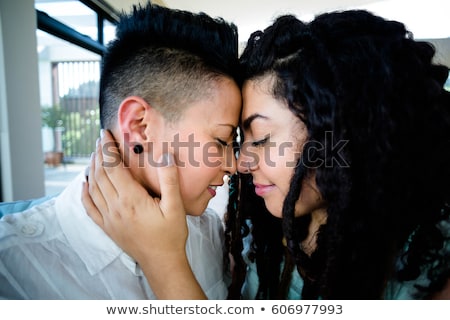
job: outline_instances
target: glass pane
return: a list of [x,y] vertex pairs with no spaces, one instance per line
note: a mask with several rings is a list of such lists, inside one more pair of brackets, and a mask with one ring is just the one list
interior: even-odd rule
[[59,192],[81,171],[88,162],[89,156],[95,148],[95,142],[99,134],[99,115],[98,98],[101,56],[41,31],[37,30],[39,69],[40,95],[42,111],[42,129],[45,172],[46,195],[51,195]]
[[80,33],[88,36],[94,40],[98,40],[97,25],[97,14],[92,10],[79,1],[61,0],[35,0],[35,8],[40,11],[47,13],[51,17],[59,21],[77,31]]
[[109,20],[104,20],[104,30],[103,28],[104,36],[104,44],[107,45],[110,41],[114,39],[116,35],[115,34],[116,29],[115,25],[108,21]]

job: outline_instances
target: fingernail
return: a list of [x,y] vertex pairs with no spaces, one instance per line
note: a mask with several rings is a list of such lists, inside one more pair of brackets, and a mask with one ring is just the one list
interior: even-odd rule
[[88,182],[89,178],[90,166],[87,166],[85,169],[85,174],[86,182]]
[[162,167],[167,167],[174,166],[175,162],[172,154],[168,153],[163,153],[161,157],[161,161],[160,162]]
[[102,130],[101,128],[100,133],[100,137],[103,138],[104,138],[105,133],[103,128]]

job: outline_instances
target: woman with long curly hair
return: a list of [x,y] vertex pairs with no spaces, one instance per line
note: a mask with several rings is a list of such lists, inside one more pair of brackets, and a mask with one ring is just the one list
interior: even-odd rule
[[[434,50],[428,43],[414,41],[401,23],[384,20],[362,10],[320,15],[308,25],[291,16],[281,17],[263,32],[253,33],[240,59],[244,77],[243,92],[244,105],[241,122],[245,138],[239,159],[240,171],[251,173],[256,193],[263,198],[268,210],[275,216],[282,217],[285,241],[303,281],[301,298],[391,298],[397,295],[426,298],[443,288],[450,276],[450,237],[448,201],[450,196],[450,93],[442,89],[449,72],[446,67],[432,64]],[[254,233],[267,235],[273,226],[253,222]],[[263,296],[277,298],[279,293],[273,291]],[[271,246],[256,244],[256,252]],[[257,221],[260,217],[257,213],[252,218]],[[273,261],[279,260],[275,251]]]
[[[229,298],[265,298],[274,299],[292,297],[292,287],[300,299],[363,299],[450,298],[450,94],[444,88],[449,68],[433,63],[435,51],[429,43],[414,40],[402,23],[385,20],[365,11],[345,11],[322,14],[307,24],[289,15],[279,17],[269,28],[252,34],[241,57],[243,109],[241,117],[242,143],[237,164],[242,177],[234,176],[232,182],[241,189],[230,197],[227,228],[234,273]],[[110,224],[116,223],[112,237],[127,251],[137,252],[127,239],[138,236],[143,246],[153,235],[146,233],[128,235],[117,219]],[[155,248],[142,248],[135,258],[139,261],[150,261]],[[135,220],[150,219],[148,211],[165,215],[165,209],[146,208]],[[265,206],[250,207],[253,192],[264,200]],[[110,220],[111,214],[90,208],[90,215]],[[266,210],[279,219],[274,222],[261,212]],[[126,214],[129,210],[121,208],[114,213]],[[161,170],[173,174],[175,166]],[[250,254],[241,255],[246,246]],[[171,207],[174,212],[176,207],[175,198]]]

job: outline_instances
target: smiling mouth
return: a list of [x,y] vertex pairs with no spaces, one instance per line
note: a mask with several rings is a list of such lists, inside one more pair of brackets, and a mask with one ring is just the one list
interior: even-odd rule
[[255,184],[255,192],[258,196],[262,197],[271,191],[275,188],[275,185],[265,185]]
[[216,196],[216,190],[218,186],[214,185],[210,185],[209,187],[208,185],[208,190],[212,197]]

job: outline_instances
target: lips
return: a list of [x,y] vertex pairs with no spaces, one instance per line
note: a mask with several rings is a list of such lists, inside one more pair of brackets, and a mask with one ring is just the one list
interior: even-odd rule
[[216,196],[216,190],[218,186],[216,185],[210,185],[212,186],[208,186],[208,190],[212,197]]
[[262,197],[271,191],[275,188],[275,185],[266,185],[254,183],[255,188],[255,192],[258,196]]

